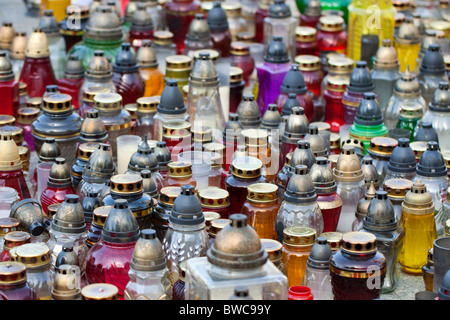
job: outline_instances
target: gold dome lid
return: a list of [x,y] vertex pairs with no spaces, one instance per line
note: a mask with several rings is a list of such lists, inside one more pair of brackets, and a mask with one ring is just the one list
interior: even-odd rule
[[81,289],[82,300],[119,300],[119,292],[117,286],[112,284],[104,283],[96,283],[87,285]]
[[261,244],[264,249],[268,254],[268,259],[273,262],[277,262],[281,260],[282,258],[282,250],[283,246],[279,241],[271,239],[261,239]]
[[315,244],[316,240],[317,234],[316,230],[310,227],[302,226],[291,226],[293,227],[288,227],[283,230],[283,243],[284,245],[300,247],[307,247],[311,246],[311,247]]
[[377,250],[376,241],[376,237],[373,233],[358,231],[356,232],[350,232],[343,234],[341,250],[346,252],[355,254],[372,253]]
[[377,51],[375,57],[374,63],[374,68],[381,69],[391,69],[399,67],[399,63],[397,53],[390,39],[383,39],[381,47]]
[[162,270],[167,266],[165,255],[160,240],[156,236],[156,231],[152,229],[143,229],[141,233],[139,240],[136,242],[135,246],[130,263],[130,267],[134,270],[138,271],[153,272],[157,271]]
[[94,100],[94,108],[100,111],[109,111],[122,109],[123,106],[123,102],[122,97],[119,93],[99,93],[95,95]]
[[4,249],[8,251],[12,249],[13,248],[18,247],[24,244],[31,243],[31,236],[28,232],[22,231],[11,231],[4,235],[3,243],[4,241]]
[[230,224],[217,233],[214,242],[207,252],[207,258],[210,263],[231,270],[240,270],[253,269],[262,266],[267,262],[268,256],[267,252],[262,247],[260,239],[256,231],[252,227],[247,224],[247,216],[242,214],[232,214],[230,217]]
[[255,34],[251,32],[243,31],[241,31],[236,34],[236,40],[239,41],[249,43],[254,43],[255,41]]
[[328,67],[328,72],[330,73],[342,75],[350,75],[352,72],[354,65],[354,60],[344,56],[333,56],[328,59],[327,63]]
[[327,240],[327,242],[330,247],[332,251],[337,251],[340,249],[342,242],[343,234],[338,232],[325,232],[320,235],[320,236],[326,238]]
[[22,124],[31,124],[38,116],[40,112],[39,108],[37,108],[23,107],[19,108],[18,113],[17,123]]
[[329,90],[335,92],[345,92],[347,87],[350,83],[350,79],[346,77],[338,76],[330,76],[328,77],[327,78],[327,90]]
[[180,193],[182,188],[178,187],[163,187],[165,188],[161,188],[158,200],[161,203],[170,206],[172,206],[174,201]]
[[361,167],[362,171],[363,171],[365,184],[366,188],[370,186],[370,182],[373,181],[377,190],[380,186],[380,177],[374,165],[373,164],[373,160],[370,156],[366,155],[362,160],[361,163]]
[[160,100],[160,96],[152,96],[150,97],[142,97],[140,98],[136,101],[137,105],[137,111],[140,113],[156,113],[157,109],[157,105],[159,104]]
[[47,182],[47,186],[57,188],[72,187],[72,183],[71,172],[66,162],[65,158],[58,157],[53,164],[50,171]]
[[172,32],[164,30],[158,30],[154,32],[153,37],[153,42],[158,45],[161,46],[170,46],[173,42],[173,38],[174,36]]
[[12,43],[10,49],[10,58],[16,60],[24,60],[25,56],[25,51],[27,46],[28,40],[27,34],[24,32],[17,32],[15,36],[12,41]]
[[[301,107],[293,107],[290,114],[287,118],[285,125],[285,127],[282,138],[282,142],[291,143],[293,144],[298,142],[298,140],[303,139],[308,132],[309,122],[303,111],[305,110]],[[294,94],[288,94],[291,95],[296,95]]]
[[311,27],[305,26],[299,26],[295,28],[296,40],[298,42],[311,42],[315,40],[316,39],[317,31],[316,29]]
[[115,194],[122,195],[127,195],[141,193],[143,192],[143,185],[142,183],[143,179],[140,175],[136,174],[118,174],[110,177],[110,191]]
[[298,67],[300,71],[316,71],[321,70],[321,62],[319,57],[311,55],[300,55],[295,57],[294,61],[300,66]]
[[0,28],[0,49],[3,50],[10,50],[13,40],[16,34],[16,32],[11,22],[3,22],[1,27]]
[[327,156],[328,152],[326,142],[323,136],[319,134],[319,130],[317,125],[311,124],[310,124],[308,128],[308,133],[304,136],[303,140],[310,143],[310,147],[315,157],[322,156]]
[[0,81],[9,81],[14,80],[14,73],[13,71],[11,62],[7,55],[7,51],[1,51],[0,54]]
[[229,192],[227,190],[216,187],[208,187],[202,189],[197,192],[198,197],[201,203],[201,206],[208,209],[213,209],[225,208],[229,206],[230,204]]
[[7,125],[10,125],[14,126],[16,122],[16,118],[14,116],[8,115],[0,115],[0,127]]
[[175,161],[168,164],[168,171],[167,173],[168,177],[175,178],[185,178],[192,177],[192,163],[188,162],[180,161]]
[[49,46],[47,36],[41,29],[34,29],[29,38],[27,44],[25,51],[25,57],[32,58],[46,58],[50,56]]
[[0,262],[0,285],[5,286],[9,286],[21,283],[27,281],[27,275],[26,266],[19,262],[6,261],[4,262]]
[[393,151],[398,144],[398,142],[396,139],[387,137],[375,137],[371,139],[368,151],[369,152],[367,153],[375,158],[382,157],[389,158],[391,155]]
[[37,109],[40,111],[40,110],[42,104],[42,100],[44,100],[40,97],[33,97],[35,98],[30,98],[26,99],[26,103],[27,107]]
[[46,244],[42,243],[28,243],[17,247],[16,252],[17,261],[22,263],[26,265],[27,269],[30,268],[34,268],[43,266],[48,265],[51,261],[51,252],[49,248]]
[[185,121],[169,121],[162,124],[162,136],[169,139],[174,138],[179,139],[191,137],[191,125],[189,122]]
[[242,80],[243,82],[243,71],[241,68],[233,66],[231,66],[229,75],[230,77],[230,83],[240,83]]
[[0,218],[0,237],[4,237],[7,233],[14,231],[16,231],[18,226],[19,226],[20,222],[18,219],[13,218],[9,217],[4,217],[6,218]]
[[250,55],[250,44],[245,42],[242,42],[236,41],[231,43],[230,52],[231,55],[240,56],[246,55]]
[[209,235],[214,238],[218,233],[220,231],[227,226],[230,225],[231,221],[230,219],[226,219],[220,218],[221,219],[216,219],[212,221],[211,222],[210,230],[209,231]]
[[333,170],[333,174],[336,182],[354,182],[363,180],[364,178],[363,172],[362,172],[360,160],[355,152],[355,148],[351,146],[345,145],[342,149],[341,153],[336,164],[336,166]]
[[261,203],[268,203],[278,201],[278,186],[274,184],[270,183],[257,183],[247,186],[247,200],[252,202]]
[[72,102],[72,98],[69,94],[56,93],[43,98],[43,105],[42,107],[43,111],[50,112],[48,113],[56,114],[65,113],[73,110]]
[[216,220],[221,218],[221,216],[218,212],[210,211],[203,211],[204,216],[205,220],[205,229],[209,235],[211,224],[212,222]]
[[102,206],[98,207],[93,210],[93,217],[92,224],[97,225],[95,226],[103,227],[107,218],[113,207],[112,205],[110,206]]
[[412,186],[410,190],[406,194],[402,203],[402,212],[413,214],[429,214],[434,212],[435,208],[431,194],[423,183],[419,178]]
[[230,171],[233,176],[243,179],[253,179],[257,178],[261,176],[262,162],[255,157],[247,156],[242,156],[233,160],[230,166]]
[[2,150],[0,157],[0,171],[12,171],[22,169],[23,166],[21,161],[19,152],[18,147],[10,133],[4,133],[0,135],[0,150]]
[[166,60],[166,69],[173,70],[191,70],[192,68],[192,58],[188,56],[184,55],[173,55],[165,58]]

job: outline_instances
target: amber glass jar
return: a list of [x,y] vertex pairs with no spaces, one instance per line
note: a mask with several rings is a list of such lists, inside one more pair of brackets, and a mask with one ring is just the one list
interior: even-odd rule
[[286,267],[288,280],[288,287],[301,285],[303,280],[305,271],[307,266],[307,262],[312,248],[316,240],[316,232],[313,228],[302,226],[292,226],[283,230],[284,238],[283,238],[282,261]]
[[248,224],[253,227],[258,234],[260,238],[272,239],[277,240],[277,234],[275,228],[275,220],[281,204],[277,196],[278,188],[276,185],[268,183],[257,183],[247,186],[247,199],[243,205],[241,213],[248,217]]
[[230,210],[231,213],[239,213],[242,211],[242,207],[247,197],[247,187],[252,184],[260,182],[267,182],[267,178],[261,175],[262,162],[258,158],[247,156],[239,157],[232,161],[230,168],[231,175],[226,178],[225,181],[226,190],[229,192],[231,205]]
[[189,184],[195,187],[198,185],[192,173],[192,164],[189,162],[175,161],[168,164],[168,173],[167,186],[172,187],[180,187],[183,185]]
[[332,256],[330,263],[331,281],[334,300],[370,300],[379,299],[386,272],[386,260],[383,254],[379,253],[376,246],[376,237],[369,232],[350,232],[343,235],[341,250]]
[[198,191],[197,194],[201,203],[202,207],[204,211],[213,211],[219,213],[221,217],[227,219],[230,214],[230,195],[228,191],[217,187],[208,187]]

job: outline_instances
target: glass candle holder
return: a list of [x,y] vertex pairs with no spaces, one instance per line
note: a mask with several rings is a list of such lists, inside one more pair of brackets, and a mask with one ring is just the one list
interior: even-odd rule
[[118,152],[117,155],[117,161],[118,165],[117,168],[118,174],[122,174],[126,172],[128,164],[132,155],[137,151],[138,147],[142,140],[141,136],[131,135],[122,135],[117,137],[116,142]]

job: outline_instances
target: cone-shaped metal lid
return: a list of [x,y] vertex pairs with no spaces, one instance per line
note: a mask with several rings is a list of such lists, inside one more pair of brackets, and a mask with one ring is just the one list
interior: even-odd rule
[[207,42],[211,41],[210,29],[208,23],[205,18],[204,14],[200,13],[196,13],[194,18],[190,24],[186,38],[188,41],[203,42]]
[[44,11],[44,13],[39,22],[39,26],[38,27],[50,37],[59,35],[59,26],[54,14],[53,10],[49,9],[48,9]]
[[158,65],[154,48],[153,49],[151,40],[145,39],[142,42],[141,46],[138,50],[136,56],[136,60],[140,68],[156,68]]
[[39,161],[42,162],[48,162],[53,161],[62,154],[56,142],[55,138],[46,138],[39,152]]
[[429,141],[427,144],[427,149],[421,156],[416,168],[416,173],[421,176],[430,177],[447,177],[447,169],[442,155],[439,150],[439,146],[437,142],[433,141]]
[[129,43],[123,43],[120,50],[117,55],[115,62],[113,65],[113,72],[122,73],[134,73],[139,71],[139,67],[136,60],[136,55],[134,51]]
[[334,178],[332,172],[331,167],[328,165],[327,158],[323,157],[317,157],[316,162],[312,165],[309,173],[313,182],[314,187],[317,194],[327,194],[336,192],[337,186]]
[[166,114],[182,114],[186,112],[186,107],[184,103],[184,98],[176,80],[168,79],[165,87],[161,95],[160,102],[158,105],[157,110],[159,113]]
[[395,36],[395,40],[398,44],[405,45],[412,45],[420,43],[420,36],[419,31],[417,27],[413,22],[413,21],[412,17],[406,17],[405,20],[400,26]]
[[1,27],[0,30],[0,49],[5,50],[10,50],[12,45],[13,40],[16,35],[16,32],[11,22],[3,22]]
[[325,270],[329,268],[329,264],[332,254],[331,249],[327,242],[327,238],[323,237],[318,237],[315,244],[313,246],[307,261],[307,266],[308,268]]
[[372,181],[377,189],[380,187],[380,178],[378,173],[374,165],[373,164],[373,159],[369,156],[365,156],[362,160],[361,168],[364,176],[364,180],[365,182],[366,188],[370,187],[370,184]]
[[116,199],[113,207],[107,217],[103,227],[102,234],[102,239],[105,241],[115,243],[128,243],[133,242],[138,240],[140,235],[139,225],[131,210],[128,206],[127,200],[123,199]]
[[221,2],[216,1],[218,2],[214,2],[213,8],[208,12],[207,18],[207,22],[209,26],[210,30],[214,31],[216,30],[220,31],[221,30],[226,30],[230,27],[229,26],[225,10],[221,7]]
[[291,114],[288,117],[285,126],[284,132],[282,137],[282,141],[288,143],[295,144],[298,140],[303,139],[308,132],[308,128],[309,124],[308,120],[304,114],[302,107],[294,107]]
[[363,220],[363,228],[369,231],[392,231],[396,230],[397,226],[397,222],[392,204],[390,200],[388,199],[386,191],[376,191],[375,196],[371,201],[366,215]]
[[88,193],[84,198],[82,202],[82,207],[86,222],[87,221],[92,221],[93,213],[94,209],[98,207],[102,206],[102,203],[98,193],[96,192],[88,192]]
[[51,225],[52,230],[63,233],[77,234],[81,233],[86,232],[86,228],[84,215],[82,207],[79,201],[79,195],[69,194],[65,196],[65,199],[58,209],[52,220]]
[[88,64],[85,74],[86,79],[112,79],[113,75],[112,65],[108,59],[105,55],[103,50],[95,50],[93,55]]
[[274,36],[269,45],[265,55],[264,56],[264,61],[271,63],[278,64],[287,63],[290,61],[288,52],[286,47],[281,36]]
[[431,44],[425,54],[423,58],[422,63],[420,67],[420,73],[425,74],[445,74],[445,65],[442,53],[441,54],[439,45]]
[[299,204],[303,204],[315,202],[317,198],[317,194],[315,191],[314,185],[310,175],[308,174],[308,170],[307,166],[303,165],[296,165],[294,175],[290,179],[285,191],[284,196],[284,200],[292,203]]
[[450,98],[449,83],[444,81],[443,81],[439,83],[439,88],[435,92],[432,100],[429,104],[429,108],[431,111],[442,112],[446,112],[446,113],[450,112]]
[[242,214],[232,214],[230,217],[230,224],[217,233],[213,244],[207,252],[207,259],[212,264],[224,268],[233,270],[252,269],[262,266],[267,262],[268,254],[262,245],[259,237],[255,230],[247,224],[247,217]]
[[103,143],[107,141],[109,136],[103,122],[99,117],[98,110],[92,109],[88,111],[82,124],[79,139],[80,143],[99,142]]
[[140,172],[142,170],[147,169],[153,172],[158,171],[159,166],[158,165],[158,161],[156,157],[153,153],[148,143],[147,139],[147,135],[145,135],[143,140],[138,147],[137,151],[131,156],[128,166],[128,170],[136,172]]
[[370,184],[369,188],[365,191],[365,196],[359,200],[356,209],[356,216],[358,216],[361,220],[366,216],[371,201],[375,196],[376,190],[377,190],[373,181]]
[[83,179],[87,178],[90,179],[96,179],[100,181],[108,180],[115,172],[115,168],[111,153],[110,146],[106,144],[99,144],[98,149],[93,152],[89,159],[88,163],[84,169],[83,175]]
[[230,113],[229,115],[229,119],[226,124],[223,133],[223,137],[224,141],[231,141],[235,140],[235,141],[239,138],[240,134],[240,133],[243,129],[243,127],[239,120],[239,115],[236,113]]
[[322,135],[319,134],[319,130],[317,125],[313,124],[311,124],[308,128],[308,133],[305,135],[303,140],[309,142],[310,144],[311,151],[312,151],[315,157],[326,156],[328,154],[326,142]]
[[321,5],[319,0],[310,0],[305,9],[304,13],[306,16],[313,17],[320,17],[321,15]]
[[136,243],[133,253],[130,265],[133,270],[139,271],[152,272],[162,270],[167,266],[166,260],[164,252],[162,248],[162,244],[156,236],[156,231],[152,229],[143,229],[139,239]]
[[48,43],[48,39],[45,33],[40,29],[34,29],[29,38],[27,44],[25,51],[25,57],[34,58],[45,58],[50,56],[49,46]]
[[352,72],[350,79],[350,83],[347,88],[349,91],[360,92],[366,92],[374,90],[375,87],[371,77],[370,71],[367,67],[366,61],[357,61],[355,67]]
[[364,176],[361,167],[360,161],[355,151],[354,146],[344,145],[339,156],[336,166],[333,170],[333,174],[335,178],[336,182],[355,182],[363,180]]
[[269,104],[268,108],[264,114],[264,115],[261,121],[261,128],[264,129],[277,129],[282,120],[281,116],[279,112],[276,104]]
[[7,56],[7,52],[5,51],[0,51],[0,82],[9,81],[13,80],[15,76],[13,71],[12,69],[12,65],[10,61]]
[[189,77],[189,85],[206,86],[218,86],[219,82],[218,75],[214,64],[210,58],[210,54],[207,52],[200,52],[199,57],[195,62]]
[[113,7],[106,5],[102,4],[96,7],[94,12],[90,14],[89,19],[84,32],[84,37],[88,39],[101,40],[120,40],[123,36],[122,25],[119,17],[115,11]]
[[156,146],[154,150],[154,155],[156,156],[158,163],[159,166],[163,166],[168,164],[171,160],[171,154],[169,149],[167,146],[165,141],[159,141]]
[[413,150],[410,146],[409,139],[405,138],[398,139],[398,145],[394,149],[391,155],[388,165],[389,170],[395,173],[410,173],[416,171],[416,161],[415,154]]
[[74,251],[72,246],[68,246],[64,245],[61,252],[58,255],[55,262],[55,267],[57,268],[63,265],[79,266],[79,260],[77,255]]
[[27,44],[28,40],[27,33],[25,32],[17,32],[12,40],[12,44],[11,44],[9,49],[10,51],[10,58],[13,59],[20,60],[24,60],[25,56],[25,51]]
[[310,142],[302,140],[297,141],[297,146],[293,153],[292,152],[291,159],[289,165],[289,170],[288,175],[295,173],[295,168],[299,165],[305,165],[308,169],[308,173],[316,161],[316,159],[310,147]]
[[439,142],[438,137],[436,130],[432,127],[432,123],[430,122],[422,122],[422,123],[419,129],[418,129],[414,138],[414,141],[434,141]]
[[360,125],[367,126],[374,126],[382,124],[384,122],[381,110],[377,102],[375,93],[371,92],[365,92],[363,99],[360,103],[355,117],[354,122]]
[[374,69],[380,69],[385,70],[395,69],[399,67],[399,62],[398,58],[397,53],[390,39],[383,39],[381,47],[377,51],[375,56],[374,65]]
[[299,100],[298,101],[296,93],[288,93],[288,97],[284,103],[282,111],[281,116],[288,116],[291,114],[294,107],[301,107]]
[[181,192],[175,200],[172,207],[172,211],[169,217],[169,221],[173,223],[184,225],[194,225],[204,223],[205,221],[204,215],[202,209],[201,203],[197,196],[195,192],[195,188],[191,185],[183,185],[181,188]]
[[299,68],[298,64],[292,64],[290,70],[286,74],[283,79],[283,81],[280,90],[283,93],[288,93],[303,94],[307,92],[307,89],[303,74]]
[[259,107],[256,102],[254,96],[250,94],[243,96],[242,100],[238,106],[237,111],[238,117],[239,115],[239,120],[241,124],[244,128],[248,126],[259,126],[261,122],[261,117]]
[[141,171],[142,182],[144,191],[144,192],[153,198],[157,198],[158,195],[157,188],[155,181],[151,175],[151,171],[146,169],[145,169]]
[[145,3],[137,3],[136,11],[134,13],[132,18],[130,27],[130,31],[144,32],[153,30],[154,28],[152,18],[150,14],[147,10],[146,5]]
[[283,0],[275,0],[269,7],[268,13],[268,17],[278,19],[282,19],[290,17],[292,15],[289,7],[285,1]]
[[394,93],[397,95],[411,97],[420,96],[421,92],[419,81],[414,73],[410,72],[410,71],[408,64],[404,73],[403,72],[401,77],[395,84],[394,89]]
[[406,194],[404,200],[402,204],[402,211],[404,212],[416,214],[429,214],[435,212],[432,196],[420,179],[416,180],[411,188]]
[[84,68],[81,59],[75,54],[71,54],[68,59],[66,65],[64,76],[65,78],[70,79],[78,79],[83,78],[84,74]]
[[58,188],[62,188],[71,187],[72,183],[71,172],[64,158],[58,157],[55,161],[51,168],[48,179],[47,184],[49,187]]

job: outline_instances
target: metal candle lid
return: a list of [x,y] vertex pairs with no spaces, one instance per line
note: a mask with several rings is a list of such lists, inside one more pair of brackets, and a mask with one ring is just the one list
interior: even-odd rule
[[11,231],[4,235],[3,243],[4,245],[4,250],[8,250],[7,251],[11,250],[11,249],[22,245],[31,242],[31,236],[28,232],[22,231]]
[[135,172],[139,172],[144,169],[147,169],[153,172],[158,171],[159,167],[158,162],[156,157],[153,153],[147,141],[147,135],[145,135],[143,141],[140,143],[136,152],[132,154],[128,166],[128,170]]
[[410,173],[416,171],[416,158],[414,150],[410,147],[409,139],[405,138],[401,138],[398,140],[398,144],[392,152],[390,157],[389,162],[387,167],[390,171],[398,173]]
[[123,35],[122,24],[118,16],[112,7],[107,5],[102,4],[97,6],[94,12],[90,14],[89,19],[84,32],[83,38],[95,40],[118,40],[122,39]]
[[55,161],[51,168],[48,179],[47,184],[48,187],[59,188],[63,188],[72,187],[72,181],[71,172],[66,162],[65,158],[57,157]]
[[317,157],[315,162],[312,166],[309,173],[311,177],[315,190],[317,194],[327,194],[336,192],[337,187],[330,166],[328,165],[327,158],[323,157]]
[[242,100],[238,106],[237,111],[241,125],[244,127],[251,126],[259,126],[261,122],[261,116],[260,112],[259,107],[256,102],[254,95],[248,94],[243,96]]
[[218,86],[219,82],[218,73],[217,75],[216,69],[210,57],[209,53],[205,52],[199,52],[199,58],[195,62],[189,77],[189,85],[194,86],[208,87],[211,86],[213,87]]
[[115,61],[113,65],[113,72],[118,73],[137,73],[139,69],[139,66],[136,59],[136,54],[129,43],[123,42],[121,47],[117,54]]
[[75,300],[80,299],[81,295],[79,285],[77,287],[75,279],[80,271],[79,266],[75,266],[64,264],[55,268],[55,272],[52,290],[51,293],[52,299],[57,300]]
[[138,240],[140,235],[139,225],[133,213],[129,207],[127,200],[123,199],[116,199],[114,206],[111,210],[107,217],[103,227],[102,234],[102,239],[105,241],[115,243],[127,243],[134,242]]
[[333,174],[336,182],[355,182],[360,181],[364,179],[364,177],[359,159],[355,152],[355,148],[352,146],[344,145],[342,149],[341,153],[338,159],[336,166],[333,170]]
[[80,144],[81,143],[96,142],[103,143],[107,141],[109,136],[103,122],[99,116],[98,110],[92,109],[87,112],[85,118],[82,123],[81,128],[79,139]]
[[19,262],[6,261],[4,262],[0,262],[0,285],[4,286],[8,286],[18,284],[27,281],[27,275],[26,266]]
[[283,93],[290,94],[288,93],[302,94],[306,93],[307,89],[303,74],[299,68],[299,65],[295,64],[292,64],[290,70],[285,74],[280,90]]
[[273,36],[273,39],[272,39],[264,56],[264,61],[269,63],[278,64],[288,63],[290,61],[288,52],[286,47],[281,36]]
[[17,32],[14,37],[11,44],[10,49],[9,47],[10,53],[10,58],[16,60],[24,60],[25,56],[25,52],[28,40],[27,33],[25,32]]
[[165,141],[158,141],[156,146],[154,149],[154,153],[157,159],[160,170],[173,160],[171,160],[171,155],[170,151],[167,146]]
[[208,11],[207,18],[207,22],[209,26],[210,30],[215,31],[226,30],[230,27],[229,26],[225,10],[222,7],[222,3],[217,1],[213,3],[213,7]]
[[291,226],[293,227],[288,227],[283,230],[283,244],[291,246],[306,247],[312,247],[316,241],[317,234],[315,229],[309,227],[303,226]]
[[186,112],[186,107],[184,103],[184,98],[176,80],[168,79],[165,87],[161,95],[160,102],[158,105],[157,110],[159,113],[166,114],[182,114]]
[[208,24],[205,18],[205,15],[201,13],[196,13],[193,20],[192,21],[189,26],[188,32],[186,36],[186,40],[190,41],[201,42],[207,42],[211,41],[210,29]]
[[139,3],[138,1],[136,10],[133,15],[132,18],[130,27],[130,31],[144,32],[149,31],[153,31],[154,27],[151,15],[150,14],[147,10],[146,5],[145,3]]
[[375,57],[374,64],[374,68],[383,70],[387,70],[394,69],[399,67],[399,62],[398,58],[397,53],[392,43],[391,39],[383,39],[381,47],[377,51]]
[[18,226],[19,226],[20,222],[18,219],[13,218],[9,217],[4,217],[6,218],[0,218],[0,237],[2,237],[8,233],[14,231],[16,231]]
[[59,232],[66,233],[77,234],[85,232],[86,230],[85,220],[83,210],[78,196],[73,194],[68,194],[56,213],[52,220],[51,225],[52,230]]
[[344,20],[342,17],[335,15],[329,15],[325,16],[321,16],[319,20],[319,24],[318,28],[321,30],[326,31],[331,31],[331,32],[343,30],[344,28]]
[[205,222],[203,211],[200,200],[198,198],[192,185],[182,185],[180,193],[174,201],[172,208],[172,211],[169,217],[169,221],[173,223],[184,225],[194,225],[201,224]]
[[427,149],[421,156],[416,168],[416,173],[421,176],[430,177],[447,177],[447,169],[442,155],[439,150],[439,146],[437,142],[433,141],[429,141],[427,144]]
[[367,156],[362,159],[361,166],[362,171],[363,171],[365,183],[366,187],[369,187],[371,181],[373,181],[377,190],[380,185],[380,178],[378,173],[374,165],[373,164],[373,159],[369,156]]
[[230,166],[230,171],[233,176],[243,179],[254,179],[260,177],[261,175],[262,162],[255,157],[247,156],[243,156],[237,158],[233,160]]
[[89,159],[88,163],[84,169],[83,175],[83,179],[88,178],[98,179],[100,180],[109,179],[115,172],[115,168],[109,144],[100,143],[98,149],[93,152]]
[[16,252],[17,261],[23,263],[28,269],[37,268],[51,263],[51,255],[50,257],[51,252],[49,248],[46,244],[42,243],[28,243],[17,247]]
[[252,202],[261,203],[268,203],[273,202],[278,200],[278,193],[277,195],[278,188],[275,184],[267,183],[256,183],[248,186],[247,189],[247,200]]
[[111,63],[105,55],[104,50],[95,50],[93,55],[88,64],[85,74],[85,78],[88,80],[108,80],[112,79],[113,75],[113,71]]
[[325,232],[321,234],[320,237],[323,237],[327,239],[327,243],[330,247],[332,251],[339,251],[342,243],[343,234],[338,232]]
[[410,191],[413,185],[413,182],[409,180],[400,178],[398,179],[389,179],[384,182],[384,189],[388,194],[388,198],[394,200],[403,200],[408,192]]
[[399,142],[395,139],[387,137],[375,137],[371,139],[368,151],[368,153],[371,157],[376,159],[379,158],[390,158],[391,155],[393,151],[397,146]]
[[90,284],[82,288],[81,292],[82,300],[119,300],[118,289],[116,285],[105,283],[93,283],[95,284]]
[[342,241],[341,250],[347,253],[354,254],[368,254],[373,253],[377,251],[376,240],[376,236],[368,232],[358,231],[356,232],[350,232],[343,234]]
[[329,269],[329,263],[332,255],[332,251],[330,247],[327,242],[327,238],[323,237],[318,237],[316,242],[313,246],[307,261],[307,267],[315,269],[319,269],[324,270]]
[[192,163],[188,162],[179,161],[175,161],[168,164],[168,173],[167,173],[169,177],[182,178],[187,178],[192,176]]
[[363,228],[369,231],[392,231],[396,230],[397,226],[397,221],[392,203],[388,198],[386,191],[376,191],[375,196],[370,203],[367,213],[363,220]]
[[59,253],[56,259],[55,264],[55,268],[58,268],[63,265],[79,266],[79,260],[77,255],[74,251],[72,246],[69,246],[63,245],[62,251]]
[[412,17],[408,16],[406,18],[405,16],[405,21],[401,24],[398,30],[396,35],[394,36],[397,43],[403,45],[411,45],[420,43],[420,36],[419,31],[417,27],[413,22],[413,21]]
[[415,150],[419,150],[418,148],[414,148],[419,146],[418,142],[419,143],[425,143],[425,148],[421,148],[419,149],[425,151],[426,149],[426,143],[429,141],[434,141],[439,142],[438,136],[436,131],[433,127],[431,122],[424,122],[418,121],[419,128],[420,129],[416,130],[414,140],[415,142],[411,143],[411,147]]
[[443,56],[440,52],[440,47],[436,44],[431,44],[425,54],[423,58],[422,63],[420,67],[420,73],[425,74],[445,74],[445,66]]
[[152,272],[162,270],[167,266],[166,260],[162,246],[160,240],[156,236],[156,231],[152,229],[145,229],[141,231],[141,235],[135,246],[130,264],[131,268],[138,271]]
[[156,58],[156,54],[154,48],[153,48],[151,40],[145,39],[143,40],[142,41],[141,46],[138,50],[136,56],[136,60],[140,68],[154,68],[158,67],[158,63]]
[[371,77],[370,72],[365,61],[357,61],[355,67],[351,73],[350,82],[347,88],[349,91],[362,92],[368,92],[374,90],[374,84]]
[[284,142],[294,144],[299,140],[304,138],[308,131],[309,122],[306,116],[304,115],[302,107],[292,107],[292,112],[288,117],[285,126],[284,132],[281,140]]
[[299,26],[295,28],[296,37],[296,41],[299,42],[311,42],[315,40],[316,39],[317,31],[316,29],[311,27],[305,26]]
[[143,187],[142,180],[143,180],[141,176],[137,174],[120,174],[110,177],[110,189],[111,193],[121,195],[127,195],[143,193]]
[[376,97],[375,93],[371,92],[365,92],[364,96],[359,105],[357,111],[356,115],[354,119],[354,123],[364,126],[374,126],[383,124],[383,116],[380,108],[377,101],[376,102]]
[[227,208],[230,204],[229,193],[227,190],[216,187],[209,187],[201,189],[197,193],[198,197],[201,203],[202,207],[210,209],[215,208]]
[[297,141],[297,146],[293,153],[292,153],[289,165],[289,171],[293,173],[295,171],[295,167],[299,165],[303,165],[307,166],[308,170],[309,171],[312,167],[316,161],[316,159],[314,155],[311,150],[309,142],[302,140]]
[[12,69],[12,65],[8,57],[7,56],[7,52],[5,51],[1,51],[0,54],[0,81],[9,81],[14,79],[14,73]]
[[429,108],[431,111],[442,112],[450,112],[450,98],[449,83],[442,80],[439,84],[439,88],[435,92],[432,100],[429,104]]
[[160,96],[153,96],[149,97],[142,97],[140,98],[136,101],[137,105],[137,111],[140,113],[154,113],[157,111],[157,107],[160,102]]
[[17,170],[22,169],[22,163],[19,152],[18,148],[10,133],[4,133],[0,135],[0,150],[2,150],[0,157],[0,171],[13,171]]
[[304,136],[303,140],[309,142],[310,144],[311,151],[312,151],[315,157],[322,156],[327,156],[328,153],[327,148],[326,142],[322,135],[319,134],[319,129],[317,125],[311,124],[308,128],[308,133]]
[[267,262],[268,254],[262,246],[259,236],[253,228],[247,224],[247,217],[242,214],[232,214],[230,217],[231,222],[216,235],[214,243],[208,250],[206,255],[209,262],[214,265],[224,268],[233,270],[252,269],[262,266]]
[[290,178],[284,194],[284,200],[291,203],[302,204],[311,203],[316,202],[317,196],[311,176],[308,173],[308,168],[304,165],[296,165],[294,175]]
[[16,34],[16,32],[11,22],[3,22],[1,27],[0,30],[0,49],[5,50],[9,50],[11,47],[14,38]]
[[361,219],[361,220],[366,216],[371,200],[375,197],[376,189],[374,184],[372,180],[369,187],[366,191],[364,197],[359,200],[356,209],[355,215]]
[[95,208],[93,211],[93,217],[92,224],[93,224],[99,227],[103,227],[105,223],[107,218],[114,206],[102,206]]
[[270,130],[271,129],[278,129],[279,124],[282,122],[282,119],[276,104],[269,104],[267,109],[261,121],[261,128],[264,129]]
[[42,107],[43,111],[48,113],[55,114],[59,114],[69,112],[73,110],[72,102],[72,98],[70,95],[66,94],[59,93],[55,93],[43,98],[43,103]]
[[34,29],[29,38],[27,44],[25,51],[25,57],[32,58],[46,58],[50,56],[49,46],[47,37],[45,33],[40,29]]

